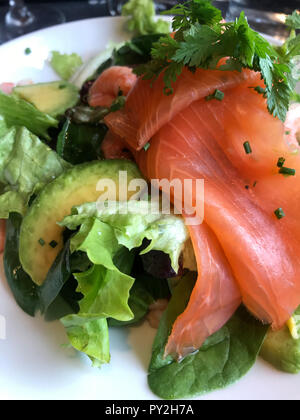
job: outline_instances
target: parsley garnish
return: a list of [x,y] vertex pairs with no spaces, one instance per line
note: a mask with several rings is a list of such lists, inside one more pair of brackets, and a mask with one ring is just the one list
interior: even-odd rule
[[[209,0],[191,0],[183,4],[178,4],[167,13],[175,15],[173,22],[174,35],[165,35],[157,42],[153,44],[151,61],[145,65],[140,66],[134,71],[146,80],[156,80],[162,72],[165,86],[164,93],[168,95],[173,93],[173,84],[186,66],[193,71],[197,68],[209,69],[232,70],[241,71],[244,67],[259,72],[266,86],[263,93],[267,99],[267,105],[270,113],[281,120],[285,121],[291,95],[294,90],[296,82],[293,76],[293,70],[295,65],[293,61],[294,57],[300,54],[300,35],[296,36],[294,32],[282,48],[276,48],[256,32],[250,28],[244,13],[234,22],[225,23],[221,22],[221,12],[213,6]],[[295,12],[287,20],[289,27],[298,28],[299,13]],[[219,66],[219,62],[222,58],[227,60],[225,65]]]
[[300,29],[300,13],[296,10],[295,10],[292,15],[288,16],[286,19],[286,24],[290,29],[294,29],[295,30]]

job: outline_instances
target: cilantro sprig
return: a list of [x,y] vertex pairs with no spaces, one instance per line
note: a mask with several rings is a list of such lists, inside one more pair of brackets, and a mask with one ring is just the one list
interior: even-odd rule
[[300,15],[299,11],[295,10],[291,15],[286,18],[286,22],[285,22],[287,26],[291,29],[298,30],[300,29]]
[[[209,0],[191,0],[183,4],[178,4],[167,13],[175,15],[173,19],[173,35],[166,35],[153,45],[152,52],[152,60],[145,65],[138,67],[135,72],[147,80],[156,80],[163,72],[164,88],[165,94],[173,94],[173,84],[186,66],[193,72],[197,68],[241,71],[245,68],[260,72],[266,86],[263,93],[267,99],[267,105],[270,113],[285,122],[291,95],[295,88],[296,82],[294,75],[295,57],[300,54],[300,35],[296,36],[295,30],[299,25],[299,15],[296,11],[287,20],[288,24],[292,29],[292,34],[286,43],[280,48],[273,47],[266,39],[250,28],[244,13],[234,22],[225,23],[221,21],[221,12],[213,6]],[[226,65],[219,66],[220,60],[226,58]]]

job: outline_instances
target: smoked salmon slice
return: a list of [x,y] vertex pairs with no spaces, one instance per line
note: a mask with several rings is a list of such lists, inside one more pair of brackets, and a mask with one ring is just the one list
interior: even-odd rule
[[218,70],[214,71],[210,71],[199,69],[194,73],[185,69],[180,77],[174,84],[174,93],[171,95],[164,95],[164,87],[163,74],[156,81],[152,90],[150,82],[141,78],[134,84],[128,97],[124,109],[108,115],[105,119],[106,124],[118,135],[125,138],[128,144],[134,149],[140,150],[157,131],[174,117],[179,112],[184,109],[192,103],[213,93],[216,89],[224,91],[244,82],[251,83],[255,86],[261,85],[261,78],[257,73],[245,70],[240,73],[236,72],[222,71]]
[[121,159],[134,160],[132,155],[125,141],[120,137],[109,130],[106,135],[103,141],[101,146],[101,150],[103,154],[105,159],[109,160],[116,159]]
[[[170,180],[205,179],[205,224],[189,227],[197,261],[198,279],[186,310],[175,322],[166,349],[166,354],[176,354],[180,358],[193,349],[199,348],[207,337],[222,327],[237,307],[240,295],[243,302],[255,317],[277,329],[282,327],[300,303],[300,248],[299,212],[300,208],[300,158],[284,139],[284,125],[268,113],[265,99],[252,88],[262,84],[259,76],[253,72],[234,73],[216,71],[200,70],[194,74],[186,70],[176,83],[173,95],[165,96],[162,91],[162,80],[157,80],[151,87],[149,82],[139,79],[130,92],[124,109],[107,117],[107,123],[112,131],[123,138],[135,152],[137,162],[143,174],[149,179]],[[285,176],[279,173],[278,160],[284,157],[289,167],[296,169],[296,176]],[[205,100],[206,96],[213,93],[217,88],[225,93],[223,101]],[[279,221],[273,212],[281,206],[287,216]],[[251,144],[252,153],[246,153],[244,142]],[[150,140],[150,148],[146,151],[140,149]]]
[[200,348],[205,339],[221,328],[232,316],[241,303],[241,295],[228,262],[220,245],[214,234],[205,223],[200,226],[190,226],[189,230],[194,249],[202,250],[196,254],[198,270],[198,277],[196,285],[193,291],[188,305],[184,313],[179,316],[176,321],[166,347],[165,354],[172,354],[175,358],[180,359]]
[[92,107],[110,107],[115,99],[116,99],[120,92],[122,92],[122,95],[127,96],[130,90],[137,80],[137,76],[133,72],[131,68],[127,67],[116,66],[112,66],[104,71],[93,84],[89,92],[89,105]]

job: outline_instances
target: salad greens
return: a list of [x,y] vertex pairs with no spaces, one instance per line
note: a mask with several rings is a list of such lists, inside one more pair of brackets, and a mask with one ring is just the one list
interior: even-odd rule
[[6,134],[9,129],[8,128],[3,117],[2,119],[0,116],[0,138]]
[[[162,215],[159,209],[159,203],[151,207],[151,202],[140,200],[142,201],[116,202],[112,202],[106,207],[100,206],[95,203],[89,203],[79,206],[73,208],[71,216],[65,217],[61,224],[69,229],[74,229],[81,225],[80,231],[71,241],[71,250],[77,250],[83,240],[94,234],[94,229],[97,233],[98,226],[95,228],[93,224],[93,218],[97,218],[102,222],[111,226],[111,237],[108,239],[111,245],[114,237],[118,244],[124,246],[130,250],[141,247],[144,239],[148,239],[151,243],[140,254],[145,254],[154,249],[161,251],[169,255],[171,260],[174,271],[178,273],[178,260],[183,248],[183,245],[188,238],[187,230],[181,218],[171,215]],[[92,244],[87,250],[90,260],[94,262],[92,253],[98,254],[97,242]],[[104,254],[107,253],[107,244],[105,243],[101,252]],[[99,240],[95,233],[95,239]]]
[[[80,310],[78,314],[68,315],[61,320],[66,329],[71,344],[77,349],[87,354],[92,359],[94,366],[99,366],[103,363],[108,363],[110,359],[109,350],[109,336],[107,318],[114,318],[122,321],[130,320],[133,316],[128,304],[129,292],[135,280],[125,273],[130,273],[134,258],[134,252],[127,251],[124,247],[115,252],[114,258],[114,262],[108,258],[101,259],[100,264],[94,264],[91,269],[84,273],[75,275],[78,282],[78,286],[77,291],[81,293],[84,297],[80,302]],[[101,232],[104,234],[107,229],[102,227]]]
[[51,66],[60,77],[65,80],[69,80],[81,66],[83,63],[82,59],[79,55],[75,53],[69,54],[62,54],[57,51],[51,51],[52,56],[50,62]]
[[[95,328],[100,328],[102,334],[108,335],[108,330],[104,326],[104,320],[110,319],[127,323],[135,319],[139,321],[153,301],[151,293],[139,283],[130,295],[130,291],[134,283],[134,278],[129,275],[132,269],[137,248],[141,247],[145,238],[151,241],[149,246],[140,252],[144,253],[152,249],[157,249],[169,255],[174,265],[174,269],[178,271],[178,259],[187,236],[186,229],[182,220],[174,216],[162,216],[157,206],[157,214],[144,212],[149,208],[150,203],[141,201],[111,203],[109,207],[97,208],[97,203],[88,203],[73,209],[71,216],[67,216],[61,224],[69,229],[76,229],[80,224],[80,230],[72,237],[70,245],[71,252],[80,251],[86,253],[93,266],[86,272],[74,275],[78,283],[77,291],[84,296],[80,303],[80,312],[62,319],[62,323],[66,326],[68,334],[71,330],[70,340],[78,348],[92,358],[93,362],[97,364],[107,362],[107,354],[101,346],[100,353],[96,352],[93,344],[94,336],[89,334],[90,321]],[[129,207],[128,214],[122,214],[125,205]],[[135,312],[131,310],[130,303],[132,302]],[[92,347],[87,346],[87,338]],[[104,342],[109,342],[105,337]]]
[[1,138],[0,145],[0,218],[8,218],[10,212],[17,212],[21,214],[25,214],[30,197],[34,194],[37,194],[44,186],[71,166],[63,160],[52,150],[46,145],[40,141],[38,137],[31,133],[25,128],[12,128],[5,136]]
[[[107,49],[82,66],[82,59],[76,54],[62,54],[53,50],[51,66],[62,79],[69,80],[81,90],[81,97],[72,101],[64,101],[63,108],[54,94],[55,118],[15,94],[7,95],[0,92],[0,218],[7,218],[4,263],[6,278],[17,303],[29,316],[41,312],[47,320],[60,320],[64,326],[71,345],[89,357],[96,368],[110,361],[109,328],[138,324],[158,299],[169,299],[169,304],[160,322],[153,347],[148,379],[151,390],[163,399],[191,397],[225,387],[240,379],[253,365],[260,351],[262,357],[280,369],[294,373],[300,371],[300,345],[299,308],[291,320],[291,334],[287,327],[277,332],[271,332],[241,307],[224,327],[210,337],[197,352],[189,355],[179,363],[170,356],[164,357],[165,347],[174,322],[187,306],[198,273],[182,269],[182,252],[189,237],[183,218],[162,214],[159,203],[152,204],[146,199],[128,201],[95,203],[95,197],[74,207],[62,220],[53,219],[64,231],[59,250],[43,284],[37,286],[23,268],[20,259],[32,227],[42,236],[53,233],[48,226],[50,214],[46,211],[54,194],[48,197],[37,221],[34,215],[26,232],[26,241],[20,243],[20,233],[31,205],[37,204],[46,186],[70,168],[75,169],[75,176],[59,186],[59,192],[69,191],[78,178],[77,165],[85,163],[87,189],[96,189],[89,184],[91,169],[102,157],[101,146],[108,129],[103,120],[104,116],[121,108],[127,99],[120,93],[110,108],[92,108],[88,106],[88,91],[93,82],[105,69],[115,65],[131,67],[146,79],[153,80],[163,73],[166,94],[172,94],[173,84],[184,68],[195,71],[196,67],[214,69],[223,57],[228,61],[220,69],[240,71],[244,68],[260,71],[267,87],[258,92],[267,96],[269,111],[284,121],[290,100],[299,101],[299,95],[294,92],[295,57],[300,54],[300,37],[295,34],[299,27],[299,13],[295,12],[286,19],[292,32],[286,43],[280,48],[273,47],[258,34],[251,29],[243,13],[234,23],[223,23],[221,13],[207,0],[193,0],[174,6],[168,13],[173,14],[173,36],[167,35],[170,31],[168,22],[156,18],[153,0],[129,0],[123,7],[122,14],[129,17],[127,27],[134,36],[130,41],[108,45]],[[115,182],[117,178],[115,165],[108,161],[103,174]],[[36,246],[58,246],[53,238],[44,237],[32,242]],[[41,266],[34,253],[35,268]],[[63,90],[67,82],[56,82],[60,86]],[[115,161],[119,168],[123,168],[123,162]],[[139,173],[133,163],[132,173]],[[34,96],[39,101],[39,93]],[[69,212],[71,205],[63,213]]]
[[33,317],[39,308],[39,299],[37,286],[33,282],[28,274],[22,268],[19,257],[19,241],[20,229],[22,221],[22,215],[15,213],[11,213],[6,224],[6,241],[4,255],[4,269],[7,281],[16,301],[22,310]]
[[56,149],[59,156],[68,162],[74,165],[95,160],[101,158],[101,144],[107,132],[107,127],[103,124],[99,125],[85,124],[79,124],[73,123],[70,119],[66,119],[62,129],[58,137]]
[[188,356],[179,363],[170,356],[164,358],[164,349],[173,324],[178,316],[182,313],[186,306],[195,283],[195,276],[192,272],[181,278],[180,283],[174,290],[168,307],[162,318],[154,343],[152,357],[149,368],[148,382],[152,391],[162,398],[169,399],[189,398],[225,387],[235,382],[247,373],[255,362],[268,329],[255,319],[242,307],[238,310],[229,322],[220,330],[209,338],[197,352]]
[[10,128],[17,126],[25,127],[31,132],[47,140],[51,139],[48,132],[49,128],[58,126],[58,121],[54,118],[40,111],[28,102],[13,95],[6,95],[0,91],[0,114],[3,119],[6,126]]
[[145,35],[157,33],[170,33],[170,27],[169,23],[161,19],[155,20],[155,6],[153,0],[130,0],[122,6],[122,15],[130,17],[127,23],[128,29],[136,35]]

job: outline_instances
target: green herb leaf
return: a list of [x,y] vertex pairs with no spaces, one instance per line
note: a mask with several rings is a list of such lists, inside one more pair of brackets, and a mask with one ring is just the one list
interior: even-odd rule
[[300,15],[299,11],[295,10],[292,15],[287,16],[286,21],[287,22],[285,22],[288,27],[295,30],[298,29],[300,29]]
[[[162,37],[159,42],[155,43],[152,50],[152,59],[148,64],[135,69],[136,73],[146,80],[155,80],[163,71],[165,86],[165,93],[172,94],[172,85],[180,74],[185,66],[192,68],[215,69],[238,71],[247,68],[260,73],[266,85],[265,94],[269,112],[281,120],[285,121],[291,95],[294,89],[296,81],[294,73],[295,64],[294,59],[299,54],[300,44],[298,37],[291,37],[283,47],[275,49],[261,36],[249,27],[247,20],[243,11],[236,22],[222,23],[219,10],[213,7],[209,1],[203,0],[193,0],[181,5],[177,5],[170,11],[176,15],[173,21],[174,39],[169,36]],[[227,63],[218,68],[218,62],[227,57]],[[295,13],[294,19],[298,18]]]

